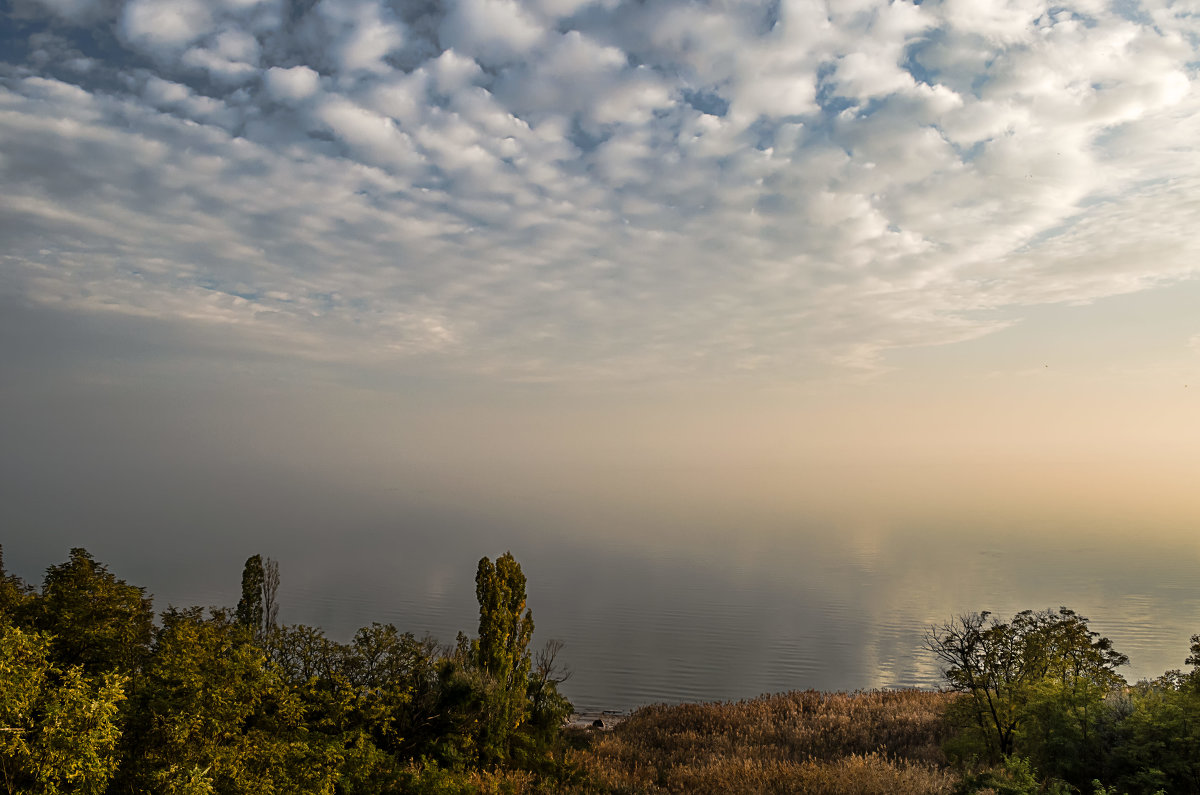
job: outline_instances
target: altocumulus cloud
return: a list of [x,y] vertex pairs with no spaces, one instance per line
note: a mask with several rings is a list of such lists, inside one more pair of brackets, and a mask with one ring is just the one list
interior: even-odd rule
[[792,373],[820,363],[870,368],[891,348],[943,343],[984,334],[1035,304],[1084,301],[1195,276],[1200,187],[1200,97],[1196,92],[1200,15],[1188,3],[926,0],[755,3],[592,0],[448,0],[437,2],[230,0],[18,0],[5,19],[0,116],[0,227],[5,241],[0,293],[61,312],[128,315],[234,335],[248,350],[390,368],[408,361],[511,378],[638,377],[754,368]]

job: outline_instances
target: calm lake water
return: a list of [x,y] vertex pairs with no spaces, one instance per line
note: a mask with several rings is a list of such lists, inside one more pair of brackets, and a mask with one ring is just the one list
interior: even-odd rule
[[535,619],[535,646],[555,637],[566,643],[561,659],[574,673],[563,689],[579,709],[627,709],[653,702],[733,700],[793,689],[850,689],[939,685],[940,673],[921,647],[924,629],[958,613],[986,609],[1006,617],[1024,608],[1073,607],[1132,660],[1127,678],[1149,677],[1183,665],[1190,635],[1200,631],[1199,545],[1190,535],[1157,533],[1151,528],[1099,532],[1048,522],[1015,531],[981,522],[939,526],[803,522],[782,518],[772,527],[751,530],[724,519],[691,528],[648,523],[601,532],[604,521],[593,521],[584,535],[516,528],[516,522],[415,513],[402,521],[385,518],[332,532],[313,529],[336,526],[337,505],[325,515],[282,518],[296,530],[284,540],[277,534],[258,537],[235,525],[208,535],[113,532],[93,538],[6,540],[8,568],[35,582],[46,565],[64,560],[70,545],[84,544],[116,574],[153,592],[156,606],[237,603],[241,563],[248,552],[259,551],[281,561],[281,620],[320,625],[335,638],[348,639],[356,628],[377,620],[451,643],[459,629],[473,634],[477,624],[473,577],[479,557],[513,550],[528,578],[528,599]]
[[[1132,660],[1125,676],[1133,680],[1183,666],[1190,635],[1200,631],[1200,587],[1195,546],[1131,544],[1110,540],[1083,548],[1073,543],[1034,537],[993,544],[951,543],[937,536],[897,535],[869,542],[817,529],[806,535],[732,538],[701,550],[668,545],[599,549],[567,544],[514,550],[527,573],[538,644],[553,636],[566,642],[562,657],[574,673],[563,688],[579,709],[625,709],[652,702],[736,700],[771,692],[810,688],[826,690],[939,685],[941,673],[921,647],[925,628],[961,612],[986,609],[1006,617],[1022,609],[1069,606],[1091,619],[1092,628],[1111,638]],[[316,584],[288,589],[284,599],[338,634],[350,631],[356,617],[372,607],[382,620],[450,640],[458,628],[474,629],[473,559],[425,567],[415,562],[389,584],[385,600],[374,577],[338,594]]]

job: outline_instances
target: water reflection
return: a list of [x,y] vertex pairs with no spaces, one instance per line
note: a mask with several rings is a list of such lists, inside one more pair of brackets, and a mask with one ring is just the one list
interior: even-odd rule
[[[493,518],[449,519],[430,513],[398,523],[384,518],[336,533],[312,533],[283,545],[253,542],[282,563],[283,620],[323,626],[332,636],[346,640],[358,626],[377,620],[451,643],[458,631],[473,632],[477,623],[473,576],[478,557],[512,548],[528,578],[536,644],[555,637],[567,643],[561,658],[575,673],[563,688],[579,709],[627,709],[649,702],[734,700],[782,690],[937,686],[940,673],[920,647],[925,627],[962,612],[987,609],[1006,617],[1021,609],[1071,606],[1132,659],[1124,674],[1132,680],[1182,666],[1191,633],[1200,632],[1200,582],[1195,578],[1197,546],[1184,538],[1156,541],[1148,531],[1135,543],[1120,535],[1095,536],[1061,527],[1020,534],[961,523],[936,526],[854,527],[818,522],[747,534],[726,528],[702,536],[637,528],[622,535],[564,535],[515,529]],[[137,544],[94,548],[93,552],[117,574],[154,592],[157,610],[169,604],[235,604],[243,550],[232,546],[219,554],[198,534],[176,536],[176,567],[137,557]],[[30,578],[19,545],[13,569]],[[64,550],[46,552],[49,563],[65,559]]]
[[[842,689],[938,685],[939,671],[920,647],[925,627],[962,612],[985,608],[1005,617],[1021,609],[1069,606],[1092,619],[1092,628],[1110,637],[1133,661],[1125,673],[1133,680],[1181,666],[1190,634],[1200,631],[1200,587],[1193,578],[1197,552],[1188,544],[1131,545],[1118,539],[1096,540],[1084,547],[1064,536],[1054,542],[1043,535],[1007,536],[995,547],[970,543],[962,533],[902,532],[874,536],[869,544],[826,527],[765,538],[730,538],[698,548],[663,541],[604,545],[537,538],[514,550],[529,578],[529,600],[536,622],[535,641],[556,637],[566,642],[563,658],[575,673],[564,689],[580,708],[627,709],[646,702],[738,699],[795,688]],[[478,548],[465,543],[392,565],[387,575],[372,569],[351,587],[294,575],[299,584],[285,591],[294,618],[322,624],[335,634],[348,634],[365,614],[449,641],[459,629],[472,632],[476,619],[472,577]]]

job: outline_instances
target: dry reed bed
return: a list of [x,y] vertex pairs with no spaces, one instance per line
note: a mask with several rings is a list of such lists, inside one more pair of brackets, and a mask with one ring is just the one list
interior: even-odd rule
[[945,769],[941,746],[946,734],[945,711],[952,694],[906,690],[847,693],[794,692],[735,703],[672,706],[656,705],[640,709],[610,733],[599,735],[579,758],[593,792],[684,792],[929,793],[950,792],[957,777]]

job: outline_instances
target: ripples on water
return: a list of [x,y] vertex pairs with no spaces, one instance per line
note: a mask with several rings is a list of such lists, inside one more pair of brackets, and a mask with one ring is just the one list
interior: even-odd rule
[[[627,709],[650,702],[735,700],[783,690],[938,686],[941,675],[921,646],[925,628],[959,613],[988,609],[1005,618],[1022,609],[1069,606],[1091,619],[1092,628],[1108,636],[1133,662],[1124,672],[1131,680],[1182,667],[1190,635],[1200,631],[1200,584],[1194,576],[1197,548],[1185,543],[1131,547],[1121,540],[1053,543],[1031,536],[987,548],[920,534],[848,541],[831,531],[757,540],[734,538],[706,547],[643,543],[603,548],[544,539],[513,549],[528,578],[536,645],[555,637],[567,643],[561,658],[574,672],[563,688],[579,709]],[[496,553],[478,539],[450,545],[428,537],[416,548],[408,538],[393,555],[377,537],[304,556],[281,556],[283,619],[322,626],[335,638],[347,640],[358,627],[376,620],[451,644],[459,629],[473,634],[477,623],[473,576],[480,551]],[[238,597],[234,575],[227,590],[195,589],[176,595],[176,604],[235,604]]]

